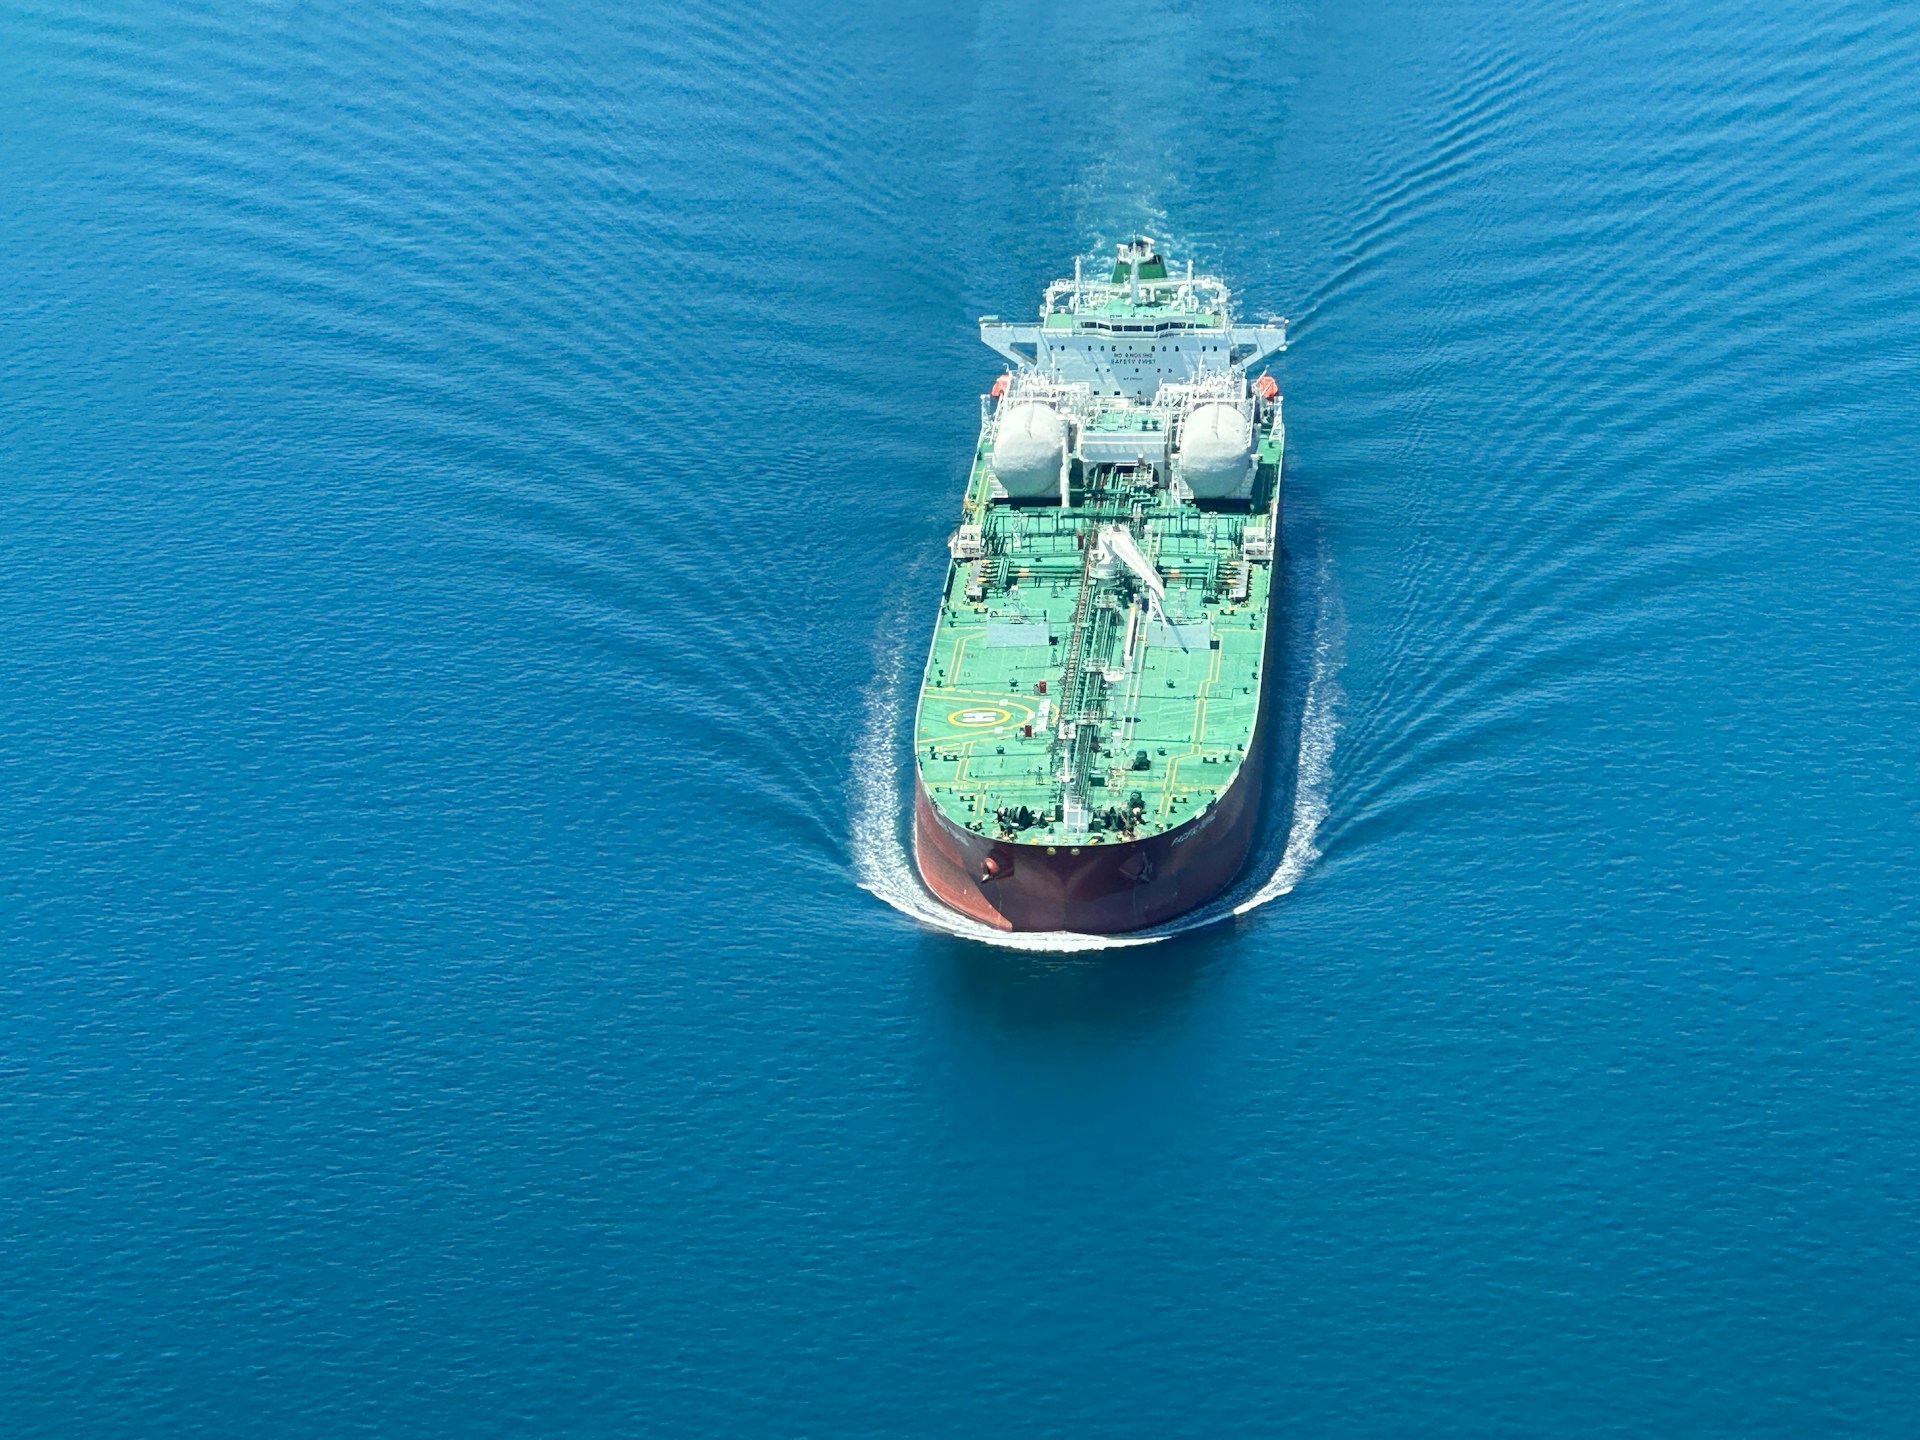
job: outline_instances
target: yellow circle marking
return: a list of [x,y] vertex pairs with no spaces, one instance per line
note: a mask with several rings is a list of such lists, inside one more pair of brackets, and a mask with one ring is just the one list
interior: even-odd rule
[[983,727],[1008,723],[1012,718],[1010,711],[996,707],[970,707],[952,712],[948,717],[948,724],[963,727]]

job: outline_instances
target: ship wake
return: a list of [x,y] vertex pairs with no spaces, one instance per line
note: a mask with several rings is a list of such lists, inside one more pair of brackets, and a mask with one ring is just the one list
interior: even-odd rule
[[[1256,850],[1238,881],[1218,898],[1162,927],[1125,935],[1102,936],[1065,932],[1006,932],[972,921],[933,899],[918,879],[907,841],[907,797],[911,790],[910,757],[906,736],[918,674],[909,662],[909,636],[915,632],[905,612],[894,615],[876,640],[876,672],[867,692],[866,724],[853,752],[850,782],[850,848],[858,884],[906,916],[946,933],[1007,949],[1067,953],[1146,945],[1246,914],[1292,891],[1321,854],[1315,839],[1327,813],[1341,694],[1337,678],[1344,652],[1344,619],[1325,541],[1316,546],[1308,594],[1290,598],[1293,604],[1312,607],[1312,629],[1293,640],[1309,658],[1305,687],[1299,702],[1291,811],[1284,835],[1271,826],[1269,842]],[[1293,707],[1282,705],[1270,719],[1284,723],[1295,719]]]

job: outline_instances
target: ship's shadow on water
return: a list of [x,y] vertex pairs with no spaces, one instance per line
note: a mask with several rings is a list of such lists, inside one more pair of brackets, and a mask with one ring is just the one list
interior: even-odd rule
[[[913,765],[909,737],[919,673],[907,636],[919,633],[898,614],[876,642],[876,671],[869,695],[865,730],[854,752],[850,785],[851,853],[858,884],[926,927],[973,943],[961,948],[985,965],[996,950],[1011,974],[1051,974],[1067,955],[1116,961],[1115,952],[1154,945],[1153,962],[1167,968],[1176,951],[1203,957],[1214,948],[1208,941],[1252,924],[1251,912],[1291,891],[1318,860],[1317,832],[1326,813],[1340,696],[1337,677],[1343,653],[1344,617],[1326,543],[1311,497],[1290,493],[1298,483],[1290,468],[1284,517],[1279,631],[1265,723],[1273,727],[1265,762],[1265,803],[1257,841],[1239,877],[1220,896],[1161,928],[1121,936],[999,932],[948,910],[922,887],[911,857],[909,800]],[[902,597],[897,612],[911,605],[914,597]],[[1051,956],[1047,963],[1016,956]]]
[[1000,949],[957,938],[928,937],[928,977],[953,1008],[997,1029],[1016,1033],[1121,1032],[1160,1023],[1184,1005],[1220,953],[1203,935],[1186,935],[1163,945],[1086,954],[1048,954]]

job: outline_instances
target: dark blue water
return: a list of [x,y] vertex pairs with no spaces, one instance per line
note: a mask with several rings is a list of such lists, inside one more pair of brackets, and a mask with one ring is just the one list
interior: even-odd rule
[[[1920,564],[1920,13],[1881,5],[1518,4],[871,7],[16,5],[0,16],[0,1422],[6,1436],[1013,1435],[1909,1436],[1920,1413]],[[899,708],[913,687],[981,389],[998,369],[972,321],[1027,312],[1070,259],[1144,228],[1292,319],[1284,744],[1263,854],[1218,923],[1093,956],[997,950],[917,921],[900,839]]]

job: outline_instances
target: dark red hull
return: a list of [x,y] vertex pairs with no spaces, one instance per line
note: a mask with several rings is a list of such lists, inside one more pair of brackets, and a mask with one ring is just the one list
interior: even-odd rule
[[[1264,697],[1252,744],[1233,782],[1215,805],[1175,829],[1143,839],[1073,847],[999,841],[958,827],[938,812],[915,773],[914,852],[920,875],[933,894],[948,906],[983,923],[1004,930],[1114,934],[1151,927],[1177,917],[1216,896],[1241,871],[1257,828],[1261,804],[1266,708]],[[999,872],[987,879],[989,855]]]

